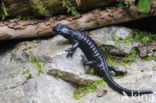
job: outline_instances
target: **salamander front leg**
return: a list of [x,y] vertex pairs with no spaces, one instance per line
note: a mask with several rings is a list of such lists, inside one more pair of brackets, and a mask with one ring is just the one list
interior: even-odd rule
[[81,55],[82,59],[80,60],[82,61],[84,65],[90,66],[94,66],[96,63],[96,61],[89,61],[84,57],[86,56]]
[[79,44],[76,40],[73,40],[73,44],[71,48],[69,48],[66,50],[65,50],[67,53],[67,57],[72,56]]
[[114,71],[116,75],[118,75],[119,76],[120,75],[124,75],[128,73],[126,71],[122,71],[116,68],[117,67],[108,66],[109,70],[110,71]]

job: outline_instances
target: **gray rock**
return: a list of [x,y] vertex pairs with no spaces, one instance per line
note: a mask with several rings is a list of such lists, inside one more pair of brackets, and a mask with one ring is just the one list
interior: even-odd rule
[[107,85],[106,84],[105,91],[106,89],[108,93],[104,96],[99,98],[98,96],[97,98],[97,93],[91,93],[85,97],[80,100],[79,103],[140,103],[155,103],[156,101],[156,90],[155,86],[156,78],[156,71],[153,70],[153,68],[156,68],[156,61],[143,61],[140,59],[136,59],[139,61],[131,64],[125,64],[124,66],[119,64],[115,65],[120,69],[124,71],[126,66],[128,68],[128,72],[127,76],[124,77],[119,79],[115,78],[113,78],[118,84],[124,87],[131,89],[140,90],[144,90],[144,89],[148,90],[152,90],[154,93],[155,94],[145,95],[144,95],[136,97],[135,96],[131,97],[125,95],[121,95],[116,92],[113,90]]
[[0,103],[74,103],[75,101],[75,99],[73,97],[73,93],[74,89],[71,85],[60,79],[58,80],[53,77],[46,75],[41,75],[35,78],[31,79],[24,84],[12,89],[7,90],[3,92],[0,92]]
[[[96,80],[100,80],[100,78],[96,76],[93,76],[82,73],[84,72],[79,72],[76,70],[75,72],[73,67],[74,66],[72,66],[68,68],[61,66],[60,66],[53,64],[49,64],[44,67],[49,68],[48,74],[56,76],[63,79],[64,80],[72,82],[79,85],[88,85],[95,81]],[[79,69],[81,68],[76,68]]]
[[[97,97],[97,93],[91,93],[83,98],[79,100],[75,100],[73,96],[74,87],[70,85],[67,81],[73,82],[82,85],[90,84],[94,81],[99,79],[99,77],[86,74],[86,69],[89,69],[83,66],[80,55],[84,55],[80,49],[77,49],[73,57],[66,58],[66,54],[65,50],[71,46],[62,36],[57,36],[50,39],[39,40],[22,42],[19,44],[13,44],[14,46],[17,45],[14,49],[9,48],[5,48],[6,50],[0,51],[0,103],[104,103],[102,102],[109,103],[133,103],[143,102],[150,103],[156,103],[155,97],[156,99],[156,94],[150,95],[144,95],[148,96],[138,101],[139,97],[134,97],[133,101],[132,98],[120,95],[106,85],[107,94],[101,98]],[[139,57],[137,62],[130,64],[125,64],[124,66],[120,64],[116,64],[117,67],[122,70],[125,70],[125,67],[129,68],[127,76],[120,79],[114,78],[114,80],[122,86],[127,88],[136,89],[150,89],[156,92],[155,86],[156,78],[156,61],[142,61]],[[127,44],[121,43],[119,47],[115,47],[116,45],[114,40],[113,42],[111,34],[115,36],[117,40],[123,39],[130,35],[131,35],[131,30],[126,28],[114,27],[109,27],[101,29],[92,31],[92,38],[98,41],[102,44],[112,47],[109,52],[118,54],[122,53],[123,55],[128,54],[131,50],[131,49],[140,44],[133,42],[130,43],[131,47],[130,49]],[[30,62],[32,58],[32,54],[37,59],[39,63],[46,62],[46,65],[42,68],[43,74],[38,75],[38,72],[35,66]],[[29,74],[22,74],[29,69]],[[55,76],[61,78],[63,79],[56,79]],[[27,78],[31,74],[32,78]],[[154,96],[154,100],[150,99]],[[147,98],[149,100],[144,100]]]
[[19,87],[17,86],[22,85],[25,81],[26,83],[26,79],[25,75],[22,75],[23,67],[23,65],[21,64],[13,64],[15,63],[8,65],[0,64],[0,92],[1,92],[5,91],[9,89]]
[[91,36],[94,40],[99,42],[101,44],[99,45],[104,45],[108,47],[109,47],[109,51],[108,52],[113,54],[122,55],[126,55],[131,53],[131,51],[134,47],[138,47],[140,44],[141,43],[130,41],[127,42],[129,43],[125,43],[124,41],[127,37],[132,36],[132,30],[125,27],[105,27],[107,28],[103,28],[91,31]]
[[[72,57],[67,58],[66,56],[67,54],[64,50],[72,46],[68,43],[66,42],[68,41],[61,36],[57,36],[53,38],[48,40],[44,40],[37,44],[35,44],[37,46],[34,48],[30,48],[26,50],[24,50],[25,46],[20,44],[20,46],[19,48],[14,50],[13,53],[15,60],[19,62],[25,62],[30,61],[31,58],[30,53],[32,53],[37,60],[41,62],[45,62],[48,63],[43,69],[43,71],[48,72],[49,74],[57,76],[65,80],[73,82],[79,85],[84,85],[91,84],[93,81],[101,79],[96,76],[89,75],[85,74],[85,69],[81,61],[81,55],[84,55],[82,51],[78,48]],[[34,44],[31,43],[25,43],[27,42],[21,44],[28,44],[30,45],[26,47],[30,47]],[[32,71],[31,69],[30,71]]]
[[[66,38],[65,40],[62,36],[57,36],[51,39],[45,40],[40,41],[39,43],[35,43],[35,45],[33,42],[26,42],[24,43],[28,45],[23,45],[23,43],[19,44],[20,45],[17,50],[16,48],[13,52],[13,56],[16,61],[25,62],[30,60],[31,59],[30,54],[31,52],[39,61],[46,62],[51,62],[52,58],[53,58],[58,55],[62,55],[64,53],[65,49],[69,48],[71,45],[67,42]],[[30,47],[29,49],[25,50],[24,49],[28,47]],[[35,46],[33,49],[33,43]]]

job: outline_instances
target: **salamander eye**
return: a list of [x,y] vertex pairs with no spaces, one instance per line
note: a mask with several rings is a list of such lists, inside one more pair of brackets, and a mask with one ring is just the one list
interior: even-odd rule
[[57,27],[62,27],[63,26],[60,22],[59,24],[58,22]]

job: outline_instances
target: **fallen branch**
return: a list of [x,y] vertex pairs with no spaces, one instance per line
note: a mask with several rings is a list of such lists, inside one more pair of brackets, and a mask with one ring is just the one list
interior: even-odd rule
[[77,30],[88,30],[93,29],[107,25],[119,23],[123,22],[151,16],[156,16],[156,1],[154,0],[152,0],[151,9],[150,13],[148,14],[137,13],[137,7],[135,6],[131,7],[130,10],[126,10],[119,7],[113,7],[107,8],[104,10],[95,10],[85,14],[80,14],[82,15],[78,18],[76,18],[72,16],[58,16],[52,17],[46,20],[31,20],[27,21],[21,20],[12,20],[3,22],[2,20],[0,23],[0,40],[10,39],[23,38],[28,38],[42,36],[53,35],[52,28],[58,23],[66,24]]

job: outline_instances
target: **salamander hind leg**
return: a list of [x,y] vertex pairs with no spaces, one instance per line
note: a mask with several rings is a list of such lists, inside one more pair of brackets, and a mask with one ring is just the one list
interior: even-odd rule
[[128,73],[126,71],[122,71],[116,68],[117,67],[108,66],[109,70],[110,71],[114,71],[116,75],[118,75],[119,76],[120,75],[124,75]]

